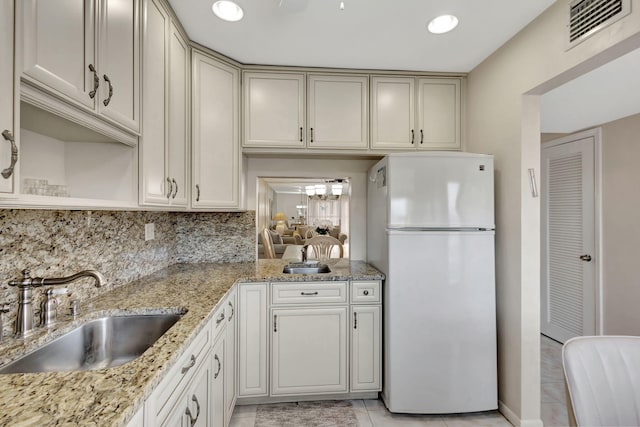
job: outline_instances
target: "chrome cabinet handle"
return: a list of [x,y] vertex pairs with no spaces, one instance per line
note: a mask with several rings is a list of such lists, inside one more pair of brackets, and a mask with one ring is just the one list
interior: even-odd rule
[[310,129],[310,142],[314,143],[314,131],[312,127]]
[[302,297],[303,296],[307,296],[318,295],[318,292],[316,291],[314,292],[301,292]]
[[300,127],[300,136],[299,141],[302,142],[303,142],[303,127]]
[[277,315],[274,314],[274,320],[273,322],[274,332],[277,332]]
[[423,130],[421,128],[420,130],[420,144],[423,144],[424,138]]
[[97,71],[93,64],[89,64],[88,69],[93,73],[94,77],[94,81],[93,90],[89,92],[89,96],[92,100],[94,98],[97,92],[97,90],[99,86],[100,81],[98,76]]
[[108,97],[108,98],[103,101],[104,106],[108,106],[113,95],[114,91],[113,86],[109,78],[105,73],[103,76],[104,79],[107,83],[109,88]]
[[2,133],[3,138],[11,143],[11,159],[9,167],[5,168],[1,173],[3,178],[7,179],[13,174],[15,165],[18,159],[18,148],[15,142],[15,139],[11,131],[5,129]]
[[190,426],[193,427],[196,423],[199,417],[200,413],[200,405],[197,398],[195,394],[193,394],[192,397],[192,401],[195,402],[196,406],[196,414],[195,418],[192,416],[189,407],[186,408],[185,413],[189,418],[190,420]]
[[181,374],[184,374],[194,366],[195,366],[196,362],[196,359],[194,355],[192,354],[190,359],[190,363],[186,366],[181,369]]
[[197,190],[196,202],[199,202],[200,196],[200,188],[198,184],[196,184],[196,192]]
[[214,379],[217,379],[218,375],[219,376],[221,369],[222,366],[219,358],[217,354],[215,356],[214,354],[214,359],[217,363],[218,364],[218,368],[215,374],[214,375]]
[[231,321],[234,315],[235,311],[233,304],[229,301],[228,304],[230,306],[231,310],[231,314],[228,320]]
[[411,142],[412,146],[414,144],[415,134],[413,129],[411,129]]
[[354,329],[357,329],[357,312],[354,312]]
[[216,321],[216,325],[220,324],[225,318],[225,316],[224,312],[222,312]]
[[174,189],[174,192],[172,196],[172,199],[175,199],[177,195],[178,191],[178,185],[175,179],[170,180],[172,181]]
[[173,191],[173,185],[170,179],[170,178],[167,177],[166,180],[169,186],[169,187],[168,191],[166,195],[167,199],[169,199]]

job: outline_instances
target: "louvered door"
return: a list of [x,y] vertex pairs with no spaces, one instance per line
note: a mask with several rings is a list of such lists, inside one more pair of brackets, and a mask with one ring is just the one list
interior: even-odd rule
[[542,152],[542,224],[541,329],[544,334],[563,343],[573,336],[590,335],[595,334],[595,287],[594,236],[595,232],[594,211],[594,138],[588,137],[561,144],[544,146]]

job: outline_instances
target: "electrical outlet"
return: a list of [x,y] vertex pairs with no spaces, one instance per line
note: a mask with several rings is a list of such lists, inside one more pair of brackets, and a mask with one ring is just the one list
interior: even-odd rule
[[155,238],[155,227],[154,223],[148,223],[146,224],[145,225],[145,241],[154,240]]

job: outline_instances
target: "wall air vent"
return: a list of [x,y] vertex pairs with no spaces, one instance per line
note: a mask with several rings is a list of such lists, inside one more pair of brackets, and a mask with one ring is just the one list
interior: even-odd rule
[[568,27],[569,35],[569,49],[602,29],[627,15],[631,12],[631,0],[574,0],[569,3],[569,23]]

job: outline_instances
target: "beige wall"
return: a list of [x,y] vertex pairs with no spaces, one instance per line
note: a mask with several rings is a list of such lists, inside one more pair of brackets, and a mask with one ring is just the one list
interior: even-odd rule
[[256,186],[257,178],[262,177],[324,178],[329,177],[347,177],[351,179],[350,219],[349,243],[350,247],[350,258],[356,260],[366,260],[366,197],[367,173],[370,166],[374,164],[377,160],[312,159],[283,158],[249,158],[247,173],[247,209],[254,209],[256,205]]
[[468,76],[467,97],[467,151],[495,154],[496,175],[496,260],[498,320],[499,394],[501,409],[515,425],[540,426],[539,317],[539,297],[540,233],[539,198],[533,198],[529,190],[528,169],[533,168],[539,178],[540,152],[539,95],[560,85],[614,58],[640,46],[640,11],[636,11],[570,50],[565,52],[565,23],[568,1],[559,0],[532,23],[473,70]]
[[640,115],[635,115],[602,125],[602,224],[603,290],[604,300],[603,321],[605,334],[640,335],[640,291],[638,269],[638,256],[640,244],[640,196],[638,196],[638,186],[640,182],[640,169],[637,164],[640,157]]

